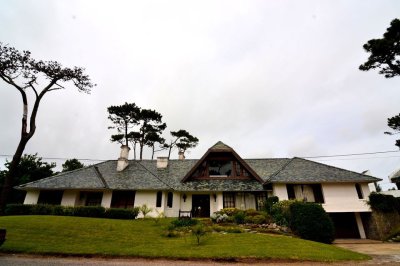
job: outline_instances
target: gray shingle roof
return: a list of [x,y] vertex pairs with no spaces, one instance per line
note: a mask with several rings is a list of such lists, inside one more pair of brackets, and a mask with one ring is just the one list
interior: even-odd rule
[[380,181],[381,179],[347,170],[335,167],[312,161],[300,158],[293,158],[281,169],[275,174],[270,177],[269,181],[273,183],[311,183],[348,182],[371,182]]
[[[124,171],[120,172],[116,171],[117,160],[111,160],[73,171],[64,173],[19,186],[18,189],[102,189],[135,190],[168,190],[191,191],[262,191],[264,184],[256,180],[195,180],[182,183],[181,181],[186,174],[191,170],[198,160],[170,160],[166,169],[157,169],[155,160],[129,161],[129,165]],[[261,178],[264,182],[279,183],[309,183],[344,182],[370,182],[379,181],[380,179],[350,171],[307,160],[299,158],[290,159],[284,158],[282,159],[249,159],[245,161]]]

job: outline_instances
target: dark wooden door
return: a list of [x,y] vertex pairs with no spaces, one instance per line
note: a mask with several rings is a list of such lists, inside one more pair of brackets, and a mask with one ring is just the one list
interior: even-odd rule
[[210,195],[192,195],[192,213],[193,217],[210,217]]

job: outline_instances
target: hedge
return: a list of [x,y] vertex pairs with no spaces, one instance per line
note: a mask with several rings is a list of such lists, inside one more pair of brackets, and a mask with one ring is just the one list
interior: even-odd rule
[[39,204],[35,205],[25,204],[9,204],[6,206],[5,213],[7,215],[49,215],[66,216],[89,217],[99,218],[122,219],[134,219],[138,216],[139,208],[127,209],[111,208],[107,209],[103,207],[99,206],[88,206],[70,207],[54,205],[45,205]]
[[292,231],[297,235],[304,239],[325,243],[332,243],[334,239],[334,227],[333,223],[331,219],[320,204],[312,203],[299,202],[295,202],[290,205],[290,226]]
[[400,198],[397,198],[391,195],[386,195],[374,192],[369,195],[369,199],[368,203],[371,207],[374,210],[380,212],[387,213],[392,212],[396,212],[396,211],[400,213]]

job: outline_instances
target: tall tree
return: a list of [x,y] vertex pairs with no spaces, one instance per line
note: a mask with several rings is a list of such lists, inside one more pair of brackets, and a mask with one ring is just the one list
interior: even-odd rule
[[[12,186],[15,186],[34,181],[47,177],[52,176],[54,173],[53,168],[56,167],[56,163],[51,163],[43,162],[41,157],[38,157],[37,154],[30,155],[24,154],[21,159],[14,173],[14,177],[13,181]],[[7,202],[14,203],[23,203],[25,193],[22,191],[12,189]],[[4,179],[9,171],[12,163],[7,161],[5,164],[6,170],[0,171],[0,182],[4,182]]]
[[[400,76],[400,19],[393,19],[390,26],[383,35],[383,38],[379,39],[370,39],[363,47],[370,55],[367,61],[363,64],[359,66],[359,70],[366,71],[378,68],[379,70],[379,74],[383,74],[387,78],[391,78],[396,76]],[[385,132],[385,134],[393,135],[400,133],[400,114],[388,119],[388,126],[394,130],[394,132]],[[400,139],[396,141],[396,146],[400,147]]]
[[[95,86],[91,81],[88,75],[84,74],[84,69],[79,67],[67,68],[55,61],[42,61],[31,58],[31,53],[28,51],[21,52],[14,48],[0,42],[0,79],[18,91],[21,95],[23,106],[20,139],[7,173],[4,179],[2,191],[0,197],[0,213],[4,214],[4,208],[11,190],[11,187],[14,182],[15,175],[25,147],[36,131],[36,118],[41,101],[47,93],[65,88],[62,84],[71,81],[74,86],[81,92],[89,93],[92,87]],[[28,90],[32,92],[34,96],[32,112],[29,114],[28,103],[30,99],[27,94]]]
[[178,151],[183,154],[185,153],[187,149],[196,147],[197,146],[199,141],[197,137],[192,136],[190,133],[185,130],[180,130],[176,131],[172,131],[170,132],[173,138],[170,142],[169,144],[164,144],[164,148],[165,148],[169,149],[168,158],[170,158],[172,150],[175,148],[178,148]]
[[139,123],[138,118],[140,114],[140,108],[134,103],[129,103],[125,102],[125,104],[118,106],[111,106],[107,108],[109,115],[108,117],[114,125],[107,128],[116,130],[119,133],[111,136],[111,142],[118,142],[124,145],[129,146],[129,142],[131,139],[129,134],[129,130]]
[[66,160],[64,164],[62,164],[62,172],[65,172],[74,170],[79,169],[84,167],[86,166],[77,159],[75,158],[71,159]]
[[139,131],[140,137],[138,142],[140,149],[140,160],[142,160],[143,154],[143,150],[144,146],[152,146],[155,142],[162,141],[161,135],[163,131],[164,131],[166,127],[166,123],[162,123],[162,115],[154,110],[148,109],[141,109],[139,119]]
[[165,142],[165,140],[162,136],[161,138],[160,132],[149,132],[147,136],[146,143],[147,141],[147,146],[149,146],[152,150],[152,154],[151,159],[153,160],[155,152],[160,151],[163,149],[157,150],[155,150],[155,144],[158,143],[161,145],[163,145]]
[[[394,130],[394,132],[385,132],[385,134],[391,135],[400,134],[400,114],[397,115],[393,117],[389,118],[388,119],[388,126]],[[399,147],[400,149],[400,139],[397,140],[395,145]]]
[[366,71],[377,68],[379,69],[379,74],[383,74],[387,78],[395,77],[400,75],[400,19],[393,19],[390,26],[386,31],[381,39],[372,39],[367,42],[363,47],[366,52],[370,53],[368,60],[363,64],[359,66],[359,70]]

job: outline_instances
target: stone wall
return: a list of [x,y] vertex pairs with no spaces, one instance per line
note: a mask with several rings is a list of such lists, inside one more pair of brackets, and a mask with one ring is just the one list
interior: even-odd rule
[[367,238],[371,239],[382,240],[386,240],[390,234],[392,230],[400,225],[400,216],[398,212],[383,213],[383,212],[372,211],[372,214],[367,218],[365,222],[367,225]]

